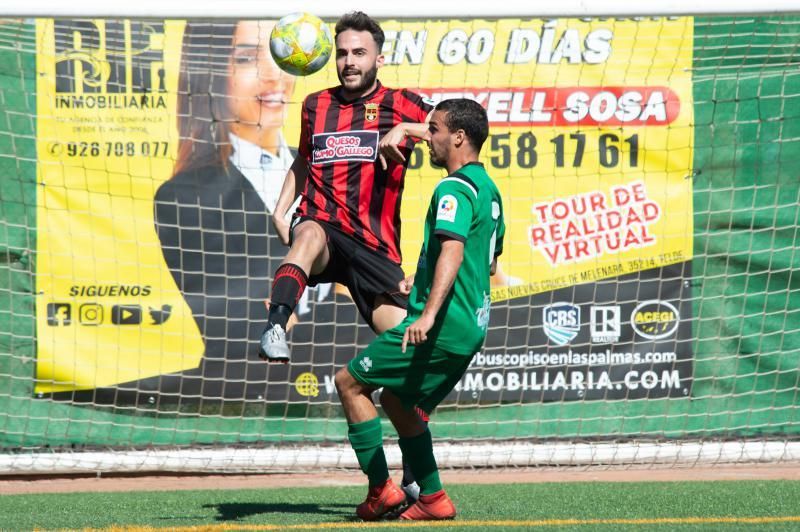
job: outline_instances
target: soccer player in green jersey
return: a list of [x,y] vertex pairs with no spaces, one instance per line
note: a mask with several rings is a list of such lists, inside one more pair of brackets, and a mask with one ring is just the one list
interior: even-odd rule
[[383,333],[336,375],[335,381],[348,423],[350,441],[362,470],[369,478],[369,496],[355,511],[363,520],[374,520],[400,506],[406,495],[391,481],[382,445],[382,430],[377,411],[370,398],[371,392],[382,387],[381,404],[398,432],[400,448],[421,489],[420,499],[401,514],[400,519],[418,520],[449,519],[456,515],[455,507],[442,487],[433,451],[430,431],[415,410],[414,405],[429,413],[442,401],[464,374],[474,354],[482,348],[489,322],[490,276],[496,269],[496,258],[501,254],[505,229],[500,195],[496,186],[478,161],[480,150],[488,135],[488,122],[485,110],[475,100],[455,99],[440,102],[431,116],[425,136],[433,162],[446,168],[449,174],[436,185],[426,216],[424,240],[415,275],[399,283],[401,291],[410,292],[407,316],[400,325]]

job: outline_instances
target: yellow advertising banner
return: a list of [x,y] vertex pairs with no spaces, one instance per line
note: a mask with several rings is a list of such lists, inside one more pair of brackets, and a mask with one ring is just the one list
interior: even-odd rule
[[153,228],[153,199],[158,183],[170,176],[176,155],[175,110],[183,22],[83,21],[37,20],[38,59],[37,64],[38,231],[37,280],[39,295],[37,322],[37,393],[101,387],[198,366],[203,353],[203,342],[189,308],[165,266],[159,241]]
[[[106,387],[198,368],[210,353],[225,359],[233,338],[254,340],[246,325],[262,312],[251,288],[217,288],[208,275],[221,260],[214,282],[255,282],[268,295],[268,273],[287,250],[270,241],[255,242],[261,224],[272,208],[299,137],[300,103],[308,93],[338,84],[333,60],[321,73],[300,79],[278,72],[267,56],[270,22],[228,22],[93,20],[37,20],[38,261],[37,392],[48,393]],[[507,230],[499,274],[492,283],[495,302],[689,261],[692,255],[692,180],[693,107],[691,76],[693,25],[691,17],[647,20],[540,20],[536,19],[384,21],[386,65],[378,72],[383,85],[413,89],[434,102],[453,97],[471,97],[486,106],[492,130],[481,156],[503,195]],[[252,187],[260,208],[237,196],[240,219],[229,218],[228,195],[210,191],[216,175],[188,197],[177,187],[187,172],[245,158],[248,143],[274,146],[270,179]],[[427,149],[420,143],[410,158],[402,208],[404,270],[412,272],[421,241],[424,215],[432,189],[443,173],[430,165]],[[215,216],[213,231],[197,234],[183,228]],[[272,261],[247,262],[254,248]],[[208,205],[208,197],[216,198],[218,214]],[[206,277],[192,279],[196,265]]]

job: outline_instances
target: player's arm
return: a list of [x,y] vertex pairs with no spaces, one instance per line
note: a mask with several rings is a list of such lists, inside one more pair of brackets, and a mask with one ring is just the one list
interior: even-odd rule
[[294,160],[285,178],[272,218],[274,226],[280,239],[285,245],[289,245],[290,215],[294,204],[300,193],[304,188],[309,171],[308,167],[308,163],[305,157],[298,155]]
[[405,142],[407,136],[422,138],[427,131],[428,125],[427,121],[422,123],[401,123],[393,127],[379,142],[379,155],[383,170],[388,167],[388,159],[401,164],[405,162],[405,157],[399,148],[400,145]]
[[459,269],[463,261],[464,251],[464,242],[446,236],[438,235],[441,242],[441,252],[436,263],[430,293],[420,317],[407,328],[404,335],[401,351],[405,352],[407,344],[418,345],[426,341],[428,332],[434,324],[436,317],[453,286]]
[[387,169],[388,159],[400,164],[405,163],[405,157],[398,147],[406,141],[406,137],[410,136],[419,139],[424,137],[428,129],[428,124],[434,109],[431,102],[422,99],[419,95],[404,89],[398,93],[396,100],[399,104],[399,111],[403,121],[392,128],[381,140],[379,144],[379,153],[383,170]]

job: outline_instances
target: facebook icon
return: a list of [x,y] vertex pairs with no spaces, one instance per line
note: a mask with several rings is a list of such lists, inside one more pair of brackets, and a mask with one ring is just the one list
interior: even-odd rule
[[47,308],[47,324],[50,326],[65,326],[70,325],[72,320],[71,317],[72,309],[70,303],[48,303]]

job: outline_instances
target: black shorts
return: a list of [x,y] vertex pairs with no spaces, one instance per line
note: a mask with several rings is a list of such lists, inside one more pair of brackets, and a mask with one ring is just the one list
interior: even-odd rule
[[309,286],[331,282],[340,283],[347,287],[361,315],[374,331],[374,326],[372,316],[377,296],[383,295],[393,304],[403,309],[407,308],[407,297],[399,292],[399,282],[406,277],[401,267],[390,260],[327,223],[308,217],[295,218],[292,224],[292,230],[300,224],[308,220],[314,221],[322,227],[326,234],[329,254],[329,261],[324,271],[319,274],[310,276],[308,282]]

